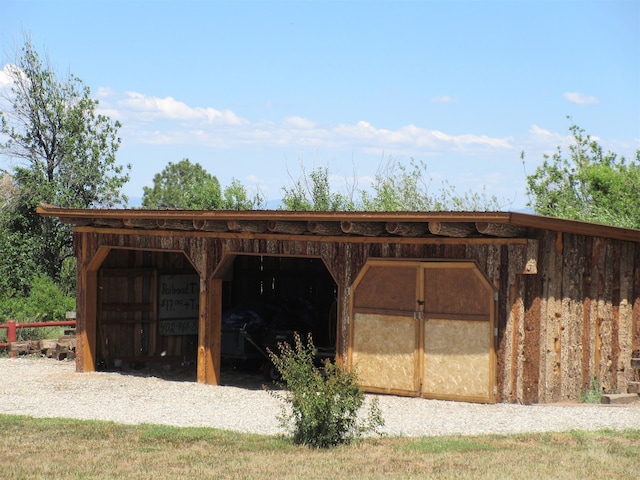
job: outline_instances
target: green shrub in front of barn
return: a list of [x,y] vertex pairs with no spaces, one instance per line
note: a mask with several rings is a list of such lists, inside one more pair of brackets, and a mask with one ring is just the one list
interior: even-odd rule
[[286,403],[279,418],[282,426],[293,433],[293,440],[295,444],[319,448],[327,448],[342,444],[347,444],[365,433],[378,433],[384,422],[377,400],[373,398],[363,416],[359,414],[365,403],[365,395],[357,384],[357,375],[353,372],[347,372],[338,364],[326,360],[318,366],[315,361],[315,348],[311,335],[308,335],[306,343],[302,341],[300,335],[295,333],[293,346],[286,343],[278,344],[279,354],[269,351],[270,359],[282,377],[283,391],[270,391]]

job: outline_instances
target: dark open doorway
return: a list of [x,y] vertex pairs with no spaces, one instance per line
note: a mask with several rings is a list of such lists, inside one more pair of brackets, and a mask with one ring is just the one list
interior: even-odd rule
[[337,285],[321,259],[311,258],[253,255],[238,255],[224,270],[222,328],[222,384],[228,384],[240,373],[273,380],[274,373],[266,354],[267,348],[277,352],[277,343],[285,341],[291,343],[293,338],[293,332],[298,332],[303,337],[310,333],[321,357],[335,358],[337,317],[336,312]]

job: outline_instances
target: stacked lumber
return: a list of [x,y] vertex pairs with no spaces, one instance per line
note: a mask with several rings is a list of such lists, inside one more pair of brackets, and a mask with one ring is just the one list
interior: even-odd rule
[[10,352],[12,356],[17,355],[45,355],[49,358],[54,358],[58,360],[71,359],[75,359],[76,341],[76,336],[72,334],[66,334],[57,339],[33,340],[10,343]]

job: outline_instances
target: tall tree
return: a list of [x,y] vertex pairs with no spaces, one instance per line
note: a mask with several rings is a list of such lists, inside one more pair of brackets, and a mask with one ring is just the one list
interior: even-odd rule
[[219,182],[216,177],[207,172],[199,163],[192,163],[189,159],[185,158],[177,163],[170,162],[160,173],[155,174],[153,180],[153,187],[144,187],[142,203],[144,208],[192,209],[219,209],[222,204],[222,196]]
[[207,210],[247,210],[262,204],[262,199],[258,193],[254,198],[250,198],[246,189],[237,179],[233,179],[231,184],[222,191],[218,179],[209,173],[198,163],[192,163],[189,159],[185,158],[177,163],[170,162],[161,172],[154,175],[152,187],[144,187],[142,204],[144,208]]
[[640,150],[636,151],[635,158],[629,161],[609,151],[605,153],[599,143],[574,123],[569,129],[572,135],[572,141],[568,148],[568,156],[559,145],[554,155],[544,155],[544,162],[533,174],[527,177],[527,190],[530,197],[529,204],[537,214],[635,228],[640,228]]
[[5,237],[2,248],[12,260],[0,267],[0,282],[10,282],[14,288],[24,289],[26,278],[18,279],[12,274],[15,266],[11,262],[38,267],[31,273],[42,272],[58,280],[63,261],[72,255],[70,230],[53,219],[40,217],[36,212],[37,206],[43,202],[65,207],[109,207],[126,203],[127,199],[120,190],[128,180],[130,167],[117,164],[116,155],[120,142],[117,134],[120,124],[96,112],[98,101],[91,98],[89,87],[72,74],[61,79],[47,62],[43,62],[28,39],[13,64],[6,67],[11,83],[9,88],[1,91],[3,109],[0,113],[0,132],[5,139],[0,145],[0,154],[14,163],[13,172],[16,192],[2,210],[0,225]]

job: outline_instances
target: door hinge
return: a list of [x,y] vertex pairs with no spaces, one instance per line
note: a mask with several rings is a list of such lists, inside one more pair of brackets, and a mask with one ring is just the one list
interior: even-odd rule
[[498,299],[498,295],[499,295],[497,291],[495,291],[494,294],[494,301],[496,301],[497,303]]
[[422,320],[422,312],[420,311],[414,311],[414,319],[417,321]]
[[494,329],[494,337],[497,337],[498,335],[498,329],[496,326]]
[[498,389],[496,385],[495,387],[494,385],[493,390],[494,395],[497,395],[498,391]]

